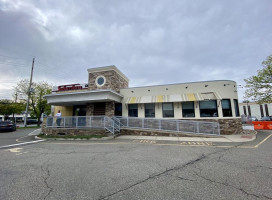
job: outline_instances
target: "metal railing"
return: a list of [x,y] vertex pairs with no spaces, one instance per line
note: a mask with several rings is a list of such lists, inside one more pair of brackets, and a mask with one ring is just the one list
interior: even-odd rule
[[169,131],[179,133],[190,133],[195,134],[214,135],[220,135],[220,132],[219,123],[215,122],[192,121],[188,120],[179,120],[157,119],[144,118],[124,117],[117,117],[120,121],[120,127],[128,128],[145,129],[154,130],[165,131]]
[[[66,129],[73,128],[77,129],[84,128],[102,128],[114,134],[119,131],[120,133],[120,122],[117,118],[113,120],[112,118],[105,116],[69,116],[65,117],[59,117],[61,118],[55,117],[49,117],[47,118],[46,127],[49,128],[68,128]],[[118,124],[118,120],[119,122],[119,127]]]
[[83,128],[102,128],[109,131],[114,135],[116,132],[120,132],[120,128],[126,128],[145,129],[150,130],[169,131],[179,133],[204,134],[202,135],[220,135],[219,123],[215,122],[194,121],[186,120],[179,120],[157,119],[146,118],[124,117],[112,117],[112,118],[105,116],[71,116],[67,117],[63,117],[59,118],[55,117],[47,117],[46,128],[74,128],[78,129]]
[[111,118],[113,120],[113,124],[114,126],[113,125],[115,132],[120,132],[120,120],[116,117],[115,116]]

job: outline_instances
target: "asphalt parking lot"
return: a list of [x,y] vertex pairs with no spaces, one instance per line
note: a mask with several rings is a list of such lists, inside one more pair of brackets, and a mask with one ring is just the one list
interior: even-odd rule
[[[116,141],[48,141],[30,145],[1,149],[0,154],[0,199],[272,199],[271,187],[272,183],[271,171],[272,167],[271,151],[272,137],[268,137],[271,132],[262,132],[263,138],[252,143],[222,147],[212,145],[202,146],[194,146],[178,144],[115,140]],[[238,148],[244,145],[250,146],[255,148]]]

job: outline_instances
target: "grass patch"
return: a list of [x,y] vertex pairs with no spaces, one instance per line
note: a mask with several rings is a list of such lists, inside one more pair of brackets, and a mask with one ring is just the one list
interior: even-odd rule
[[17,127],[17,129],[30,129],[33,128],[31,129],[38,128],[42,128],[38,126],[30,126],[28,127]]
[[70,135],[61,135],[57,136],[49,135],[40,134],[39,136],[38,134],[38,137],[45,138],[45,139],[48,138],[56,138],[71,139],[86,139],[97,138],[101,138],[105,136],[99,135],[74,135],[76,136]]

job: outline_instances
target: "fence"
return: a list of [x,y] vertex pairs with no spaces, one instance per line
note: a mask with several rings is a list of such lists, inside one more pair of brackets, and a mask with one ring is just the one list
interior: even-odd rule
[[112,118],[105,116],[71,116],[67,117],[60,117],[62,118],[54,117],[49,117],[47,118],[46,127],[49,128],[74,128],[78,129],[83,128],[101,128],[105,129],[109,131],[113,134],[117,131],[120,131],[120,123],[119,121],[119,126],[118,128],[118,123],[119,119],[113,120]]
[[144,118],[122,117],[117,117],[120,121],[120,127],[134,128],[139,129],[148,129],[164,131],[168,131],[180,133],[191,133],[196,134],[215,135],[220,135],[220,132],[219,123],[215,122],[192,121],[186,120],[177,120],[155,119]]
[[112,117],[112,118],[105,116],[70,116],[68,117],[63,117],[59,118],[55,117],[48,117],[46,125],[47,128],[56,128],[54,127],[63,128],[74,128],[78,129],[83,128],[102,128],[107,130],[114,134],[117,132],[120,132],[120,128],[131,128],[152,130],[169,131],[179,133],[206,134],[204,135],[220,135],[219,123],[213,122],[194,121],[184,120],[178,120],[156,119],[145,118],[123,117]]

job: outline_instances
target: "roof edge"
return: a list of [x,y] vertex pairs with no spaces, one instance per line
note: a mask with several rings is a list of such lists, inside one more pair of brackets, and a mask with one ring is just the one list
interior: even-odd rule
[[104,66],[100,67],[92,68],[87,69],[88,73],[99,72],[107,71],[112,70],[116,72],[122,77],[129,82],[129,80],[118,68],[114,65],[110,65],[108,66]]
[[236,84],[237,85],[236,81],[230,80],[212,80],[210,81],[198,81],[192,82],[176,83],[165,84],[157,85],[141,86],[132,87],[124,88],[120,88],[120,90],[128,89],[139,88],[155,87],[162,86],[178,85],[188,84],[201,83],[216,82],[220,82],[218,81],[222,82],[224,81],[228,82],[232,82]]

